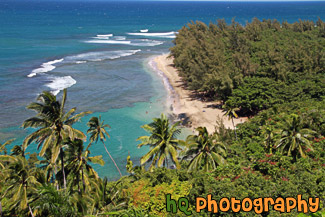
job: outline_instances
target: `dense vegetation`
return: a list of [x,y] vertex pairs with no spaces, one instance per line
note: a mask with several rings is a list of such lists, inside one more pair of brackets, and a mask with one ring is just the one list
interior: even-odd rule
[[[166,211],[165,195],[170,194],[174,200],[184,196],[189,199],[192,216],[212,216],[207,210],[203,210],[200,214],[194,213],[195,197],[211,194],[216,201],[224,197],[234,197],[238,199],[264,197],[295,197],[301,193],[304,199],[318,196],[321,200],[320,210],[324,208],[325,192],[325,151],[324,48],[325,24],[319,20],[315,27],[312,22],[304,21],[292,24],[256,20],[244,27],[234,23],[227,25],[222,21],[218,21],[218,25],[210,24],[209,28],[203,23],[190,24],[179,31],[172,53],[175,57],[175,63],[187,83],[188,87],[209,97],[220,97],[225,103],[226,115],[234,119],[238,114],[257,114],[247,122],[237,125],[236,130],[226,129],[220,120],[214,133],[210,135],[204,127],[199,127],[194,135],[189,135],[185,142],[178,139],[179,132],[178,123],[171,123],[166,116],[162,115],[143,127],[148,134],[139,138],[139,147],[149,146],[151,150],[140,159],[140,165],[133,166],[132,155],[126,159],[126,170],[130,175],[121,177],[118,181],[108,182],[106,178],[100,178],[93,168],[94,163],[103,165],[103,157],[108,158],[115,163],[109,152],[107,125],[98,117],[91,117],[87,124],[89,128],[86,134],[74,128],[73,124],[91,112],[76,113],[76,108],[65,111],[66,89],[60,101],[49,92],[44,92],[37,98],[37,102],[30,104],[27,108],[35,111],[37,115],[23,122],[23,128],[37,128],[34,132],[25,138],[23,144],[14,146],[10,152],[6,148],[13,140],[0,144],[0,216],[176,216]],[[281,213],[272,209],[258,216],[298,216],[297,209],[290,213]],[[213,216],[257,216],[254,212],[219,212]],[[105,156],[92,156],[90,150],[92,145],[101,145],[106,152]],[[38,146],[38,153],[25,153],[28,145]],[[177,216],[185,216],[180,211]],[[325,211],[318,211],[319,215]]]
[[240,114],[250,115],[255,114],[259,111],[286,102],[291,102],[310,99],[319,100],[324,100],[325,92],[325,23],[320,19],[315,23],[311,21],[301,21],[291,24],[286,22],[280,23],[276,20],[262,20],[255,19],[244,27],[234,21],[228,26],[224,20],[218,20],[217,24],[211,24],[207,25],[201,22],[191,23],[181,29],[174,42],[175,46],[171,48],[171,54],[174,58],[174,63],[188,88],[211,98],[217,98],[223,100],[227,106],[240,108]]

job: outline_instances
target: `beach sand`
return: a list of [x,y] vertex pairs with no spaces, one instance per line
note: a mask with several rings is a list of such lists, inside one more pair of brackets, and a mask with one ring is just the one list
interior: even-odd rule
[[[172,112],[191,128],[194,129],[201,126],[206,127],[209,133],[213,133],[218,121],[222,120],[226,128],[230,128],[233,129],[233,125],[231,120],[224,116],[223,110],[216,107],[220,106],[220,102],[216,101],[212,102],[205,102],[200,100],[195,97],[193,92],[185,88],[181,79],[177,72],[177,69],[173,67],[173,58],[167,58],[169,54],[165,54],[154,58],[154,62],[158,70],[164,73],[173,89],[170,94],[172,94]],[[234,120],[235,125],[243,122],[247,120],[247,118],[239,118]]]

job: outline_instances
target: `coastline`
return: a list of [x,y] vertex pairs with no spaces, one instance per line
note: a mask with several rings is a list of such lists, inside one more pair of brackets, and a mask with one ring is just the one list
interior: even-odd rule
[[[164,82],[166,87],[169,94],[168,99],[168,106],[170,103],[170,108],[172,113],[185,125],[193,130],[199,126],[206,127],[209,133],[213,133],[218,120],[219,122],[221,119],[226,128],[233,129],[232,121],[225,117],[222,109],[216,108],[216,105],[219,105],[219,101],[205,102],[193,97],[192,91],[185,89],[181,78],[178,74],[177,69],[173,67],[173,58],[167,58],[169,54],[164,54],[154,58],[152,60],[155,67],[150,64],[153,67],[158,71],[163,74],[162,77],[165,77]],[[236,125],[243,122],[247,120],[247,118],[239,118],[234,120],[234,124]],[[168,83],[167,85],[165,79],[166,79]]]

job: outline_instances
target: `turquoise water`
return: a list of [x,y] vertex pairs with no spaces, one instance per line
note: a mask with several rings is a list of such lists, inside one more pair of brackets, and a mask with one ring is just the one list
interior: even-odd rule
[[[79,111],[91,110],[96,115],[101,115],[105,122],[111,125],[110,133],[111,137],[107,142],[109,150],[125,174],[126,155],[130,152],[133,162],[138,163],[140,158],[147,150],[146,148],[138,149],[136,139],[146,133],[139,127],[168,109],[167,100],[168,95],[161,78],[147,63],[154,56],[167,53],[176,31],[193,19],[208,23],[224,17],[228,23],[233,18],[242,24],[254,18],[286,20],[290,22],[307,19],[314,20],[325,18],[325,2],[227,2],[168,2],[68,1],[13,1],[1,0],[0,6],[0,141],[17,137],[15,144],[19,144],[30,131],[19,128],[23,120],[35,114],[25,109],[26,105],[34,100],[41,91],[48,90],[60,96],[64,88],[68,87],[68,107],[77,107]],[[101,145],[93,145],[91,150],[94,155],[103,155],[107,164],[103,167],[96,167],[100,175],[115,178],[119,175]],[[82,122],[77,124],[77,128],[86,131],[86,123],[90,117],[85,117]],[[35,146],[31,145],[27,151],[35,152]]]

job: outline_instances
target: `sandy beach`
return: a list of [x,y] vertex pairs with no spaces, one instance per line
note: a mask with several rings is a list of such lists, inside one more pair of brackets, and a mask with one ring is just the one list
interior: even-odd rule
[[[220,107],[220,102],[217,101],[213,102],[205,102],[193,97],[193,92],[185,88],[181,79],[177,71],[173,66],[173,58],[167,58],[169,54],[165,54],[154,58],[154,62],[156,65],[157,69],[161,71],[168,78],[169,82],[173,89],[170,94],[172,94],[173,101],[172,102],[172,112],[178,117],[189,124],[187,125],[194,130],[194,129],[200,126],[206,127],[209,133],[213,133],[218,120],[223,120],[224,125],[228,128],[233,128],[232,121],[225,117],[222,109],[216,108],[219,104]],[[235,125],[243,122],[247,120],[247,118],[239,118],[234,120]]]

